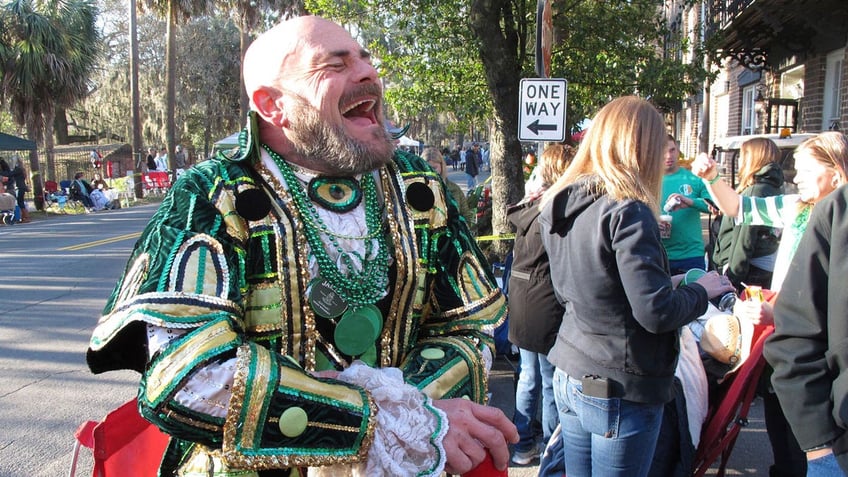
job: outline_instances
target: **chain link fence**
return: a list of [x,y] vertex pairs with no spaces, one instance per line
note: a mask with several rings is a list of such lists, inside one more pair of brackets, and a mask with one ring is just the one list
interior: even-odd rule
[[[36,174],[40,175],[43,189],[45,181],[50,180],[59,183],[72,180],[77,172],[83,172],[86,179],[90,181],[95,173],[99,173],[107,180],[125,177],[129,173],[136,175],[142,172],[140,158],[142,153],[133,154],[131,146],[127,144],[110,144],[102,145],[58,146],[54,148],[53,157],[53,169],[52,174],[48,169],[48,156],[46,150],[42,149],[38,151],[39,170],[35,174],[30,169],[30,151],[0,151],[0,158],[8,158],[15,154],[20,156],[22,165],[26,172],[29,189],[25,196],[26,201],[35,204],[35,197],[33,183]],[[101,153],[96,163],[92,161],[92,149]]]

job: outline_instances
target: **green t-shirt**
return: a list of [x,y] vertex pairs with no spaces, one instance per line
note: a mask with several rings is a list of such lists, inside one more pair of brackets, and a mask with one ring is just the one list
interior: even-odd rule
[[692,207],[680,208],[669,213],[672,217],[671,238],[662,240],[669,260],[680,260],[704,256],[705,250],[702,236],[701,213],[708,213],[709,209],[703,199],[710,198],[709,192],[701,180],[690,171],[681,167],[674,173],[665,175],[663,179],[660,206],[664,205],[669,196],[675,192],[694,201]]

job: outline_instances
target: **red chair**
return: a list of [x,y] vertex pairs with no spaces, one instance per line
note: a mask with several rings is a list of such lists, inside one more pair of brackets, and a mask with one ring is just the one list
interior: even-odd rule
[[152,172],[142,174],[142,182],[145,193],[152,193],[155,188],[155,183],[151,176]]
[[766,363],[763,353],[764,342],[774,331],[773,326],[755,326],[750,353],[747,359],[734,374],[725,379],[720,390],[720,396],[715,407],[709,410],[707,419],[702,430],[699,447],[696,451],[693,476],[702,477],[716,460],[720,459],[717,477],[725,476],[725,469],[739,433],[748,423],[747,416]]
[[84,446],[92,449],[94,460],[93,477],[157,477],[161,460],[169,441],[169,437],[139,415],[136,399],[134,399],[111,411],[102,422],[88,421],[79,426],[75,433],[76,439],[69,476],[75,476],[80,446]]
[[43,198],[45,209],[49,207],[55,203],[59,203],[57,195],[64,195],[59,193],[59,185],[56,181],[48,180],[44,182],[44,187]]
[[170,188],[170,178],[168,172],[159,171],[151,173],[151,177],[155,184],[157,188],[164,192]]

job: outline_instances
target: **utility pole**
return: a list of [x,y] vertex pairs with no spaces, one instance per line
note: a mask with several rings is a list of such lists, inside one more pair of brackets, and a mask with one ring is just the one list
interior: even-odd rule
[[132,143],[133,157],[135,162],[133,183],[135,196],[140,199],[143,195],[142,173],[144,152],[142,141],[140,111],[140,98],[138,80],[139,76],[138,59],[137,14],[137,9],[136,0],[130,0],[130,40],[131,56],[130,60],[131,78],[131,97]]

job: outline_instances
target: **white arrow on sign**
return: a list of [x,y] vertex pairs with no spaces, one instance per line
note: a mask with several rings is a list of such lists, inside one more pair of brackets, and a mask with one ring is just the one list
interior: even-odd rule
[[522,79],[520,86],[521,91],[518,138],[522,141],[547,141],[557,142],[565,140],[565,113],[567,94],[567,83],[565,79]]

